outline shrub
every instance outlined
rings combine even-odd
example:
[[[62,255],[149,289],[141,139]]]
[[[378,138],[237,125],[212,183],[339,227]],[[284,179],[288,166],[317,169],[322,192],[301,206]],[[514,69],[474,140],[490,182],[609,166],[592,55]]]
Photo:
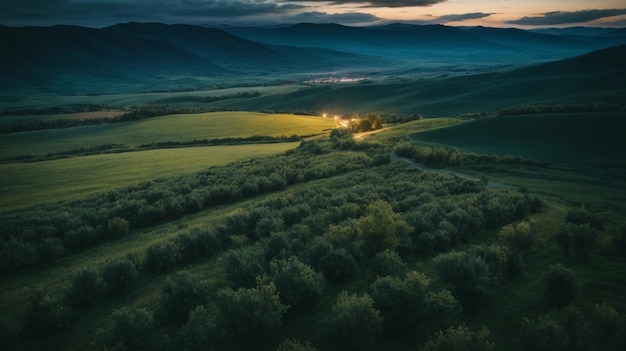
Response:
[[[106,263],[102,270],[102,277],[105,285],[108,292],[114,294],[118,294],[129,290],[134,287],[135,284],[138,277],[138,272],[134,263],[127,259],[119,259]]]
[[[113,238],[119,238],[127,235],[129,231],[129,223],[125,218],[115,217],[108,220],[106,226],[106,231],[109,236]]]
[[[294,256],[286,260],[273,260],[269,266],[269,271],[264,280],[272,282],[275,284],[283,304],[293,307],[298,307],[310,305],[319,299],[323,291],[325,283],[323,276],[319,273],[315,272],[311,267],[303,263]]]
[[[224,289],[218,292],[216,300],[219,317],[219,324],[225,328],[230,341],[236,348],[245,349],[258,342],[282,325],[282,317],[289,307],[282,304],[274,283],[260,285],[254,288],[241,288],[237,290]]]
[[[520,339],[520,345],[523,350],[551,351],[568,350],[569,339],[567,334],[560,324],[552,318],[545,316],[543,316],[536,319],[530,319],[525,316],[522,320]]]
[[[69,304],[76,308],[83,308],[93,303],[101,297],[104,286],[102,279],[96,270],[91,268],[86,268],[75,274],[69,286],[66,291],[66,299]]]
[[[208,300],[210,296],[210,288],[207,282],[200,277],[181,270],[167,279],[161,290],[159,312],[169,321],[181,322],[185,321],[188,316],[190,311],[199,305],[204,305]]]
[[[376,274],[380,276],[401,276],[405,274],[408,269],[408,267],[406,263],[402,261],[402,259],[398,253],[392,250],[387,249],[377,254],[374,262]]]
[[[58,298],[52,297],[39,288],[31,293],[24,311],[24,325],[23,329],[27,334],[39,336],[47,334],[51,332],[63,329],[69,325],[70,317],[69,308],[62,303]]]
[[[382,332],[383,317],[381,316],[379,311],[374,308],[374,300],[368,295],[359,296],[343,292],[339,294],[336,304],[332,307],[330,317],[326,322],[326,326],[331,340],[345,350],[357,350],[366,349],[372,347],[375,341],[375,337]]]
[[[150,271],[158,273],[168,272],[176,268],[180,264],[183,259],[180,246],[173,240],[168,240],[162,243],[153,245],[148,248],[146,253],[145,264],[146,268]]]
[[[177,345],[183,350],[188,351],[207,351],[219,349],[219,343],[224,331],[217,323],[217,317],[202,304],[191,311],[187,322],[179,331],[177,335],[178,341]]]
[[[317,351],[317,348],[316,348],[308,342],[304,342],[293,339],[286,339],[278,345],[276,351]]]
[[[225,267],[231,286],[235,288],[242,287],[251,287],[255,286],[257,277],[262,276],[265,272],[265,267],[264,254],[262,250],[259,246],[248,246],[240,249],[230,250],[224,254],[221,260],[222,263]]]
[[[359,269],[352,255],[344,249],[331,249],[327,254],[320,259],[320,269],[326,278],[335,282],[344,282],[352,279],[359,273]]]
[[[577,293],[578,288],[574,271],[559,264],[553,264],[544,273],[544,278],[545,298],[550,305],[557,307],[562,307],[571,303],[574,299]]]
[[[490,334],[489,330],[485,328],[482,329],[478,332],[474,332],[464,325],[461,325],[456,327],[452,327],[446,330],[446,332],[440,331],[426,342],[424,346],[424,350],[429,351],[490,351],[494,349],[495,345],[489,340]]]
[[[146,350],[154,350],[159,343],[159,338],[154,330],[152,313],[142,308],[123,308],[112,312],[113,325],[102,334],[102,343],[108,348],[122,350],[135,350],[139,351]]]

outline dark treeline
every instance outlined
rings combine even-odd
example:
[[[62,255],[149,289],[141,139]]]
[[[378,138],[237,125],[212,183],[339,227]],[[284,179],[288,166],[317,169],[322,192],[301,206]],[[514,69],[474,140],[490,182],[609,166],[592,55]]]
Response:
[[[217,96],[185,96],[165,98],[154,102],[156,104],[186,103],[188,102],[199,103],[212,103],[214,102],[232,99],[245,99],[257,97],[261,96],[260,92],[255,91],[253,92],[241,92],[234,94],[225,95]]]
[[[82,126],[133,121],[150,118],[174,114],[185,114],[215,112],[230,111],[230,109],[224,108],[196,108],[174,107],[158,105],[152,106],[130,107],[131,111],[126,112],[116,117],[74,119],[64,118],[34,119],[20,119],[12,121],[10,124],[0,126],[0,133],[10,133],[39,130],[77,127]],[[34,114],[49,114],[86,112],[82,106],[75,107],[71,105],[66,107],[54,107],[43,109],[34,109],[18,110],[16,114],[28,111],[27,115]],[[101,105],[89,105],[85,108],[94,108]],[[92,111],[102,111],[101,107]],[[13,110],[4,113],[14,114]],[[67,112],[52,112],[50,111],[69,111]]]
[[[535,161],[517,156],[481,154],[468,152],[463,154],[457,149],[452,147],[426,146],[418,146],[408,141],[403,141],[396,145],[395,151],[398,156],[410,158],[417,162],[433,168],[444,168],[463,164],[467,165],[484,164],[505,164],[514,165],[543,166],[547,163]]]
[[[597,103],[579,104],[551,104],[529,105],[514,106],[501,109],[497,113],[498,116],[514,115],[539,114],[560,113],[586,113],[609,112],[622,112],[626,111],[626,106],[617,104],[610,104],[602,102],[595,102]]]

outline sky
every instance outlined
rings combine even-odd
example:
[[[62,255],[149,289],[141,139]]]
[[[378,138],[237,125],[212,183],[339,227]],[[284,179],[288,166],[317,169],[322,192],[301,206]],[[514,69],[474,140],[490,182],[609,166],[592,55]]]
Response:
[[[323,0],[0,0],[0,24],[12,26],[46,26],[60,24],[79,25],[97,28],[130,21],[145,22],[179,23],[216,26],[225,25],[265,25],[305,23],[335,23],[352,26],[374,25],[391,23],[440,24],[455,26],[476,26],[530,28],[584,26],[607,27],[626,27],[626,0],[333,0],[329,1]]]

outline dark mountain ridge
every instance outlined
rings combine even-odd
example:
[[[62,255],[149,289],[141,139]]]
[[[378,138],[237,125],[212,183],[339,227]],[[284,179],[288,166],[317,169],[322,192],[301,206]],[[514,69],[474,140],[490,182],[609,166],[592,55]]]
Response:
[[[149,81],[181,76],[204,77],[208,76],[237,75],[291,71],[305,71],[353,65],[359,57],[355,55],[320,49],[314,50],[303,48],[267,45],[240,38],[218,29],[184,25],[166,25],[158,23],[136,23],[132,22],[99,29],[71,26],[33,27],[12,27],[0,26],[0,49],[3,54],[0,58],[0,87],[5,88],[28,85],[53,86],[61,80],[74,82],[78,86],[81,82],[102,80],[110,82],[143,84]]]

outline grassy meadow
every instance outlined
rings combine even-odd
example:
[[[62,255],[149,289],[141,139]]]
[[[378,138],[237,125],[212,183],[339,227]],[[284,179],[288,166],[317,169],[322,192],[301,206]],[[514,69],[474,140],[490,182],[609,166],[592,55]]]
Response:
[[[556,164],[607,167],[626,167],[626,139],[622,133],[626,128],[626,120],[623,113],[569,113],[567,114],[547,114],[491,117],[457,125],[449,128],[414,135],[413,139],[417,142],[425,142],[455,146],[467,151],[490,154],[518,156]]]
[[[52,202],[72,200],[93,194],[157,178],[170,177],[196,172],[210,167],[223,165],[244,159],[282,153],[296,147],[299,142],[262,144],[215,146],[161,149],[75,157],[29,163],[10,163],[0,164],[0,211]]]
[[[173,115],[153,118],[132,122],[115,123],[59,129],[33,131],[0,135],[0,158],[8,158],[27,155],[33,156],[74,150],[84,147],[88,148],[104,144],[119,144],[131,146],[171,141],[181,142],[202,139],[209,139],[231,137],[235,138],[248,137],[259,135],[277,137],[295,135],[304,136],[324,133],[335,127],[334,119],[286,114],[268,114],[249,112],[216,112],[212,113]]]

